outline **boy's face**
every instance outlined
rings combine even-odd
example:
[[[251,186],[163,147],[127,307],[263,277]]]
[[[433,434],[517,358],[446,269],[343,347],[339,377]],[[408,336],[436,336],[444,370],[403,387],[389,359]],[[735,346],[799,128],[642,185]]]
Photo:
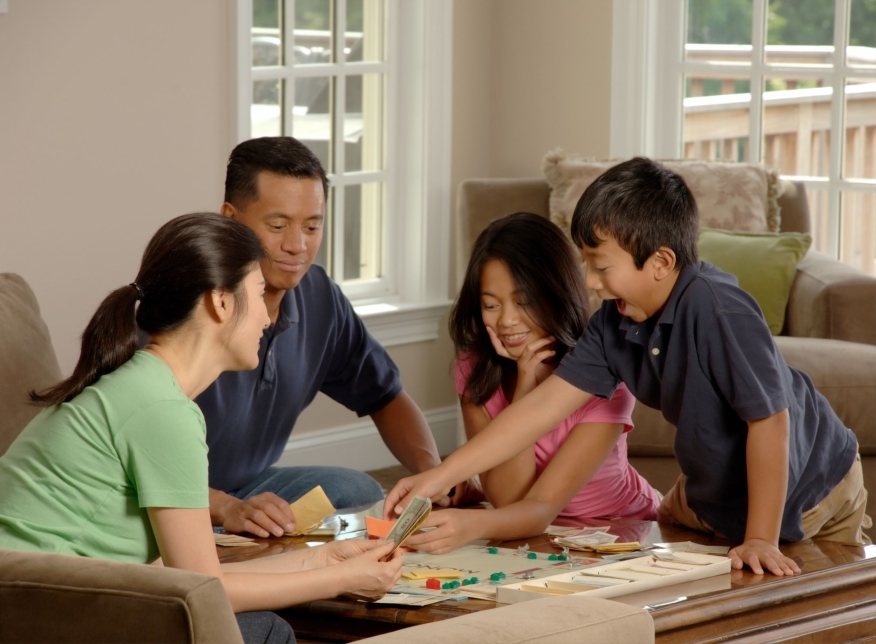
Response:
[[[584,246],[580,252],[586,264],[585,282],[587,287],[596,292],[603,300],[614,300],[620,313],[638,323],[643,322],[658,312],[663,306],[667,299],[658,253],[649,258],[641,270],[637,269],[632,255],[619,246],[612,237],[606,236],[604,241],[596,248]]]

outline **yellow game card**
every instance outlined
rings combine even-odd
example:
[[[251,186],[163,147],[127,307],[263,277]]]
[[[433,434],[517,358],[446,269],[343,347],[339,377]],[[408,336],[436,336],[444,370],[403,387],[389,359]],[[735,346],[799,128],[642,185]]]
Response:
[[[320,525],[322,520],[334,513],[336,510],[328,498],[321,486],[317,486],[294,502],[289,505],[296,519],[296,531],[286,534],[292,536],[306,534]]]

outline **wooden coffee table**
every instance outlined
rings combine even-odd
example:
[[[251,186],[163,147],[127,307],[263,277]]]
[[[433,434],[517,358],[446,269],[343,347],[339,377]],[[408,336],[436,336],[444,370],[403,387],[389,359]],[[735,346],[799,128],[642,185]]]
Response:
[[[713,578],[616,598],[620,602],[647,607],[654,620],[657,643],[722,642],[876,642],[876,547],[810,540],[782,546],[782,552],[798,561],[803,574],[786,578],[735,570],[727,577]],[[299,642],[347,642],[423,623],[429,623],[497,607],[495,602],[482,600],[448,601],[417,608],[368,604],[344,598],[308,602],[279,612],[293,627]],[[609,525],[621,542],[637,540],[643,543],[690,541],[711,545],[730,545],[725,541],[683,528],[652,522],[622,520],[572,523],[557,521],[566,525]],[[300,538],[260,539],[255,546],[244,548],[219,548],[220,560],[227,563],[272,555],[316,544],[320,539]],[[524,540],[490,544],[513,548],[528,542],[533,551],[546,553],[557,552],[545,535]],[[364,534],[363,519],[357,515],[344,515],[346,526],[338,538],[361,538]]]

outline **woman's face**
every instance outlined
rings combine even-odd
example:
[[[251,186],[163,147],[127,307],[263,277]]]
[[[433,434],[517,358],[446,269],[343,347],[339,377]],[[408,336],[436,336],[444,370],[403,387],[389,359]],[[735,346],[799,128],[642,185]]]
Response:
[[[480,288],[481,313],[484,324],[495,332],[510,355],[516,360],[530,343],[548,336],[546,332],[533,321],[529,314],[529,305],[522,293],[518,292],[512,276],[504,262],[493,259],[485,263],[481,273]]]
[[[248,274],[243,283],[243,297],[246,302],[246,309],[240,317],[232,318],[233,327],[230,334],[228,343],[233,365],[230,370],[249,370],[258,367],[260,342],[265,328],[269,327],[270,321],[264,301],[265,281],[260,267],[256,264],[254,269]]]

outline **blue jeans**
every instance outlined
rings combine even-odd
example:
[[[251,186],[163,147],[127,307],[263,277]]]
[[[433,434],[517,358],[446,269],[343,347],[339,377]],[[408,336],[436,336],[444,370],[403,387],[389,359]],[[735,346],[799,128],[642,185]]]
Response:
[[[289,624],[275,613],[267,611],[247,612],[235,614],[245,644],[295,644],[296,640],[294,633]]]
[[[246,499],[264,492],[272,492],[290,503],[296,500],[318,485],[322,487],[334,507],[340,509],[372,504],[384,498],[383,492],[379,484],[367,474],[349,468],[325,466],[298,466],[296,467],[270,467],[248,485],[229,494],[240,499]]]

